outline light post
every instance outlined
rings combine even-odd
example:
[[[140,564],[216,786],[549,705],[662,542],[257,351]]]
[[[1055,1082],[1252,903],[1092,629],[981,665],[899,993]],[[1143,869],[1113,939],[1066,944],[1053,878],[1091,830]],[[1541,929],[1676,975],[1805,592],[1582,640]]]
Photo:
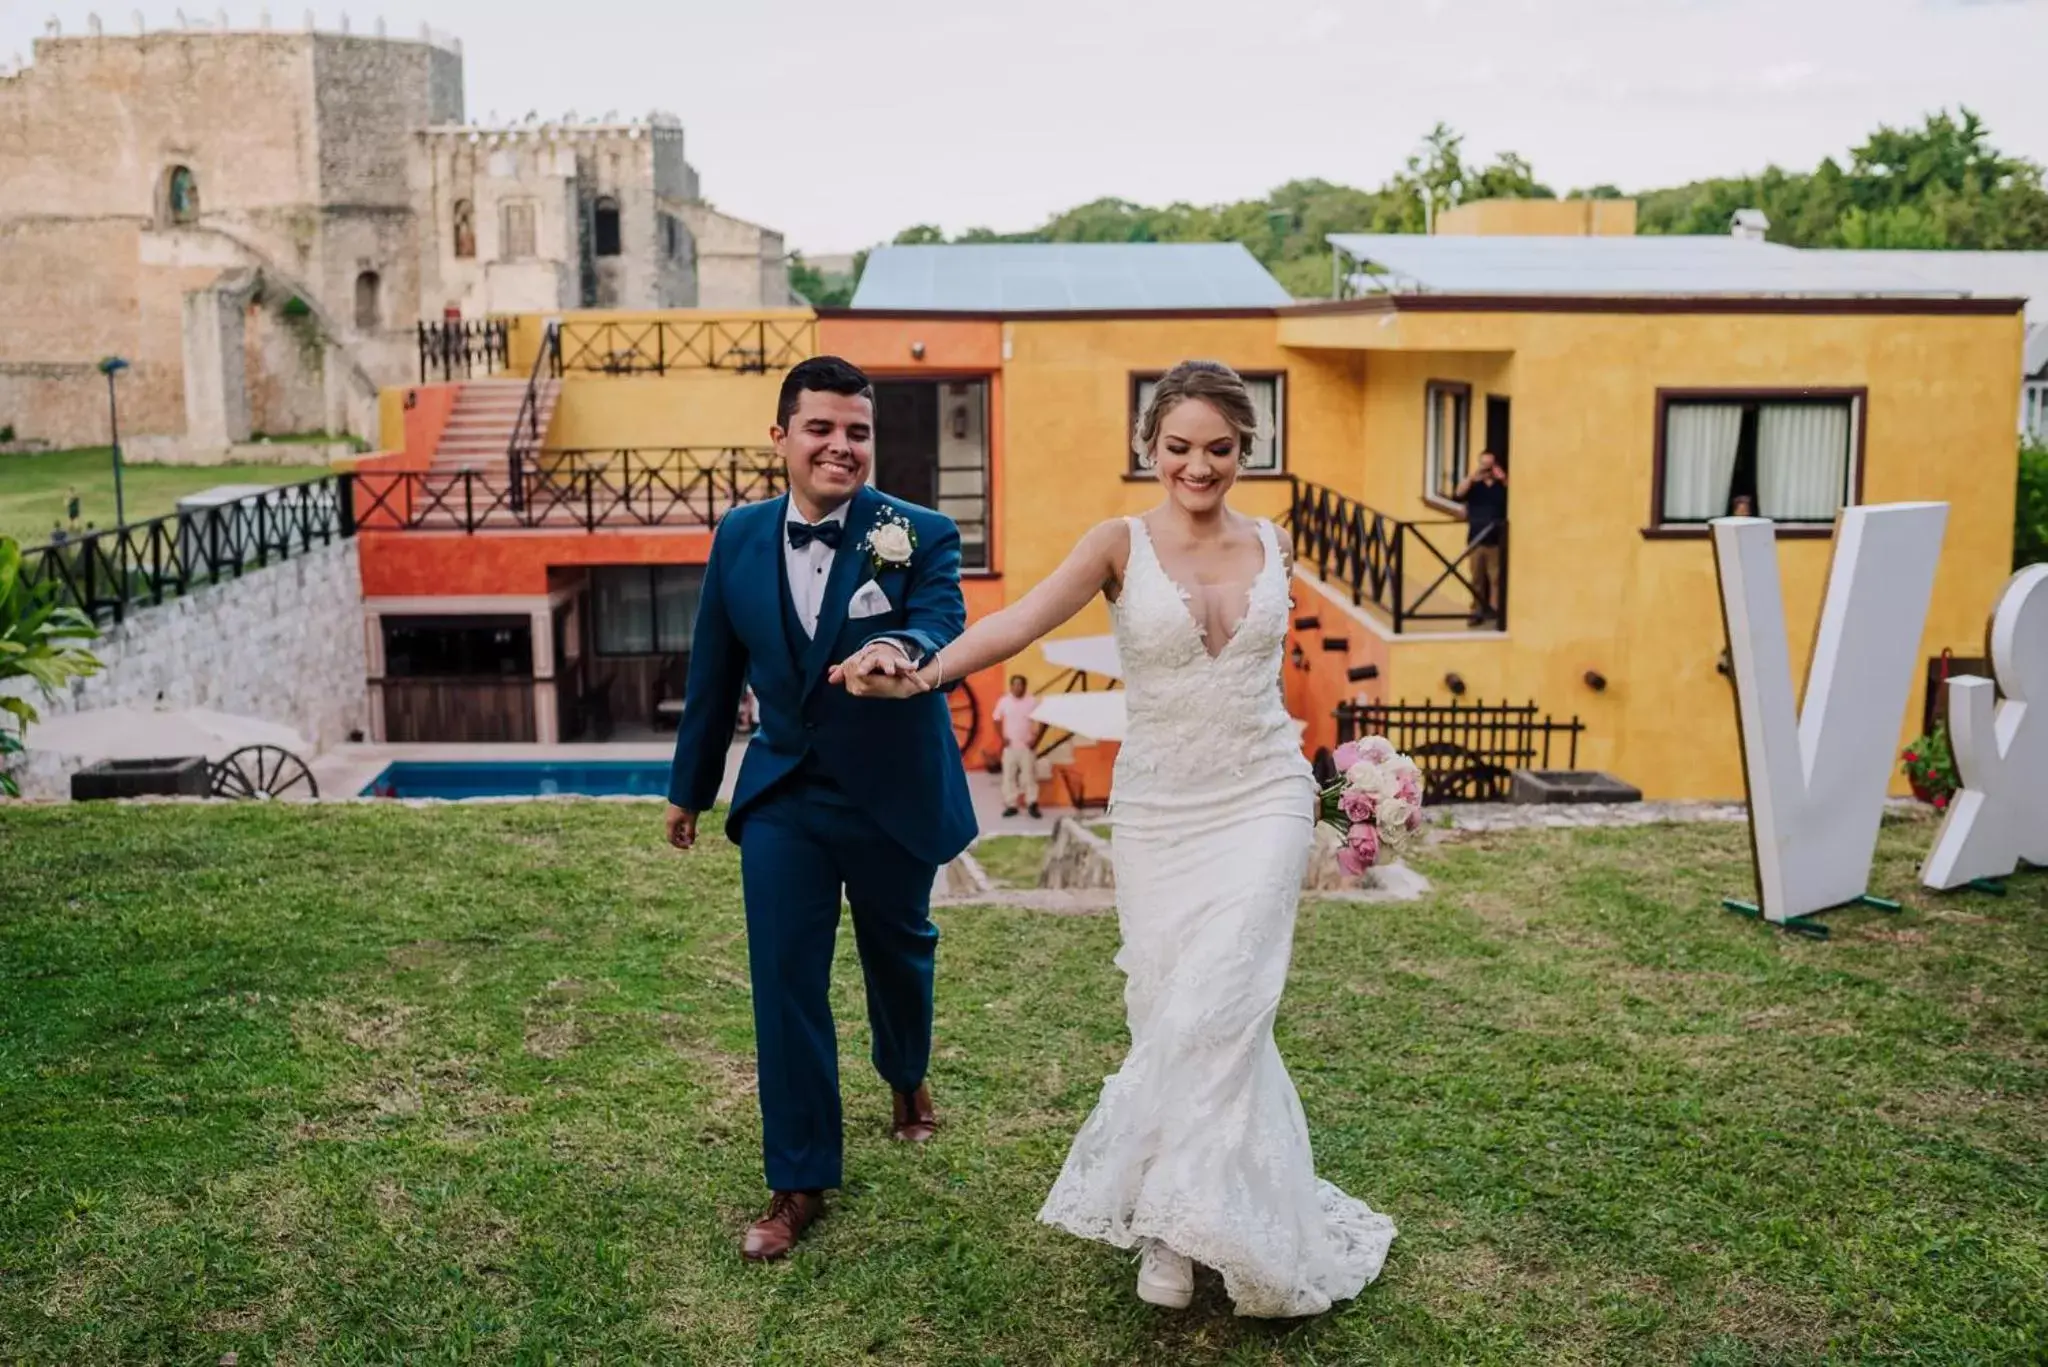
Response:
[[[117,356],[107,356],[98,363],[98,369],[107,378],[109,398],[110,426],[115,495],[117,508],[115,524],[117,528],[125,527],[125,505],[124,500],[121,450],[119,441],[115,378],[122,371],[128,368],[129,363]]]

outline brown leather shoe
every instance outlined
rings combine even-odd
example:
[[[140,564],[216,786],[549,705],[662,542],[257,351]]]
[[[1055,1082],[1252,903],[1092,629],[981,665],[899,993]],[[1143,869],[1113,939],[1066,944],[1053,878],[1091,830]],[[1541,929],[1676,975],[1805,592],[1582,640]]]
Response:
[[[892,1135],[897,1140],[912,1143],[925,1143],[934,1136],[938,1123],[928,1086],[922,1083],[913,1094],[897,1092],[892,1093],[893,1101]]]
[[[773,1195],[767,1214],[748,1228],[743,1240],[742,1255],[746,1260],[760,1262],[777,1260],[787,1255],[804,1232],[822,1213],[822,1197],[806,1193],[776,1191]]]

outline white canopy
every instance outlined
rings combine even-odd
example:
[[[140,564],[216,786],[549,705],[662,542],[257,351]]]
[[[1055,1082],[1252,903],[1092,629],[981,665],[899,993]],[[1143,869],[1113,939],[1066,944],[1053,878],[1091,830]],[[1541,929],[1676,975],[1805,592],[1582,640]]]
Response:
[[[1123,673],[1114,638],[1111,634],[1045,641],[1040,648],[1047,661],[1060,668],[1093,674],[1112,679],[1123,679]]]
[[[1121,741],[1125,735],[1126,717],[1125,694],[1120,691],[1077,692],[1040,695],[1032,720],[1053,729],[1070,732],[1079,737],[1100,741]]]
[[[313,747],[289,726],[200,708],[161,710],[126,705],[51,716],[29,727],[24,742],[28,749],[81,758],[89,761],[170,758],[198,756],[217,762],[233,751],[251,745],[272,745],[302,756],[311,755]]]

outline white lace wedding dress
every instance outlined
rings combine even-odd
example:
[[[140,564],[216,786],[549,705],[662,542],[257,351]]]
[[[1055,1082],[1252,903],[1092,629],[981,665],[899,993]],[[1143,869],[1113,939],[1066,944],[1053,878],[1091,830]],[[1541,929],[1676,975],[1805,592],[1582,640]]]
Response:
[[[1039,1220],[1126,1249],[1153,1239],[1221,1273],[1238,1315],[1288,1318],[1321,1312],[1376,1279],[1396,1230],[1391,1220],[1315,1176],[1305,1114],[1273,1040],[1274,1020],[1289,968],[1298,896],[1311,846],[1314,781],[1279,691],[1289,586],[1275,530],[1259,523],[1266,558],[1239,628],[1212,658],[1185,594],[1159,562],[1142,520],[1130,519],[1131,551],[1113,622],[1127,689],[1128,726],[1115,772],[1110,819],[1131,1049],[1079,1133]]]

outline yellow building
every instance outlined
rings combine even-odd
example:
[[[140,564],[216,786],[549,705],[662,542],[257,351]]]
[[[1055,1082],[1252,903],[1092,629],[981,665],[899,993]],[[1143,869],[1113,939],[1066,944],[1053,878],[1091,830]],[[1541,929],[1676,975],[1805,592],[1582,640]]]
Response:
[[[1634,236],[1638,210],[1635,200],[1618,199],[1489,199],[1460,204],[1435,215],[1431,231],[1441,235],[1528,236]]]
[[[1988,607],[2010,570],[2022,329],[2020,302],[1932,287],[1869,255],[1805,252],[1742,239],[1447,235],[1336,238],[1346,299],[1296,305],[1241,247],[1213,244],[884,248],[872,254],[854,308],[727,315],[688,311],[513,319],[506,351],[538,426],[518,436],[519,382],[421,387],[388,396],[405,457],[360,477],[366,605],[412,652],[454,612],[532,623],[528,691],[492,681],[493,739],[576,735],[595,681],[608,681],[621,725],[673,717],[695,574],[723,508],[780,490],[766,431],[782,372],[809,353],[845,355],[878,380],[878,485],[946,512],[961,524],[969,613],[984,614],[1024,594],[1096,521],[1153,507],[1159,495],[1130,448],[1147,383],[1184,357],[1213,357],[1245,373],[1272,420],[1234,501],[1290,525],[1299,573],[1287,692],[1312,749],[1336,740],[1339,704],[1432,706],[1430,761],[1447,792],[1493,794],[1514,767],[1604,770],[1655,798],[1732,798],[1743,791],[1707,523],[1745,498],[1776,522],[1797,668],[1820,608],[1834,514],[1844,503],[1938,499],[1952,512],[1923,651],[1978,656]],[[1510,492],[1502,574],[1481,604],[1458,487],[1486,448],[1503,458]],[[986,760],[1000,668],[955,700],[960,742],[971,764]],[[469,432],[511,432],[512,470],[467,468]],[[383,680],[391,718],[435,718],[406,683]],[[1078,754],[1079,788],[1100,797],[1105,746]],[[1012,665],[1043,687],[1061,673],[1036,650]],[[1062,636],[1107,632],[1099,603]],[[1901,740],[1920,727],[1923,686]]]
[[[1576,765],[1607,771],[1657,798],[1731,797],[1742,789],[1707,522],[1745,495],[1779,523],[1789,619],[1817,622],[1835,511],[1845,503],[1937,498],[1951,505],[1950,529],[1925,640],[1926,654],[1978,655],[1985,614],[2010,568],[2016,456],[2010,425],[2020,386],[2020,303],[1938,292],[1873,263],[1731,239],[1446,237],[1342,240],[1361,298],[1268,308],[1018,307],[956,258],[944,286],[928,254],[965,248],[889,248],[875,254],[854,309],[821,320],[820,345],[881,372],[974,374],[997,392],[990,573],[1009,602],[1043,577],[1093,522],[1151,507],[1158,495],[1131,457],[1129,435],[1144,381],[1186,356],[1216,357],[1238,367],[1273,406],[1275,434],[1235,500],[1246,511],[1291,519],[1301,576],[1290,697],[1314,744],[1334,740],[1336,703],[1534,704],[1538,715],[1581,718]],[[1504,457],[1511,499],[1500,621],[1472,624],[1472,560],[1456,488],[1482,448]],[[1139,247],[1004,249],[1037,254],[1040,293],[1071,305],[1117,273],[1099,254],[1160,252]],[[1572,738],[1561,735],[1547,761],[1539,748],[1520,763],[1566,767]],[[1099,605],[1069,628],[1077,636],[1109,629]],[[1037,658],[1017,663],[1040,683],[1057,671]]]

